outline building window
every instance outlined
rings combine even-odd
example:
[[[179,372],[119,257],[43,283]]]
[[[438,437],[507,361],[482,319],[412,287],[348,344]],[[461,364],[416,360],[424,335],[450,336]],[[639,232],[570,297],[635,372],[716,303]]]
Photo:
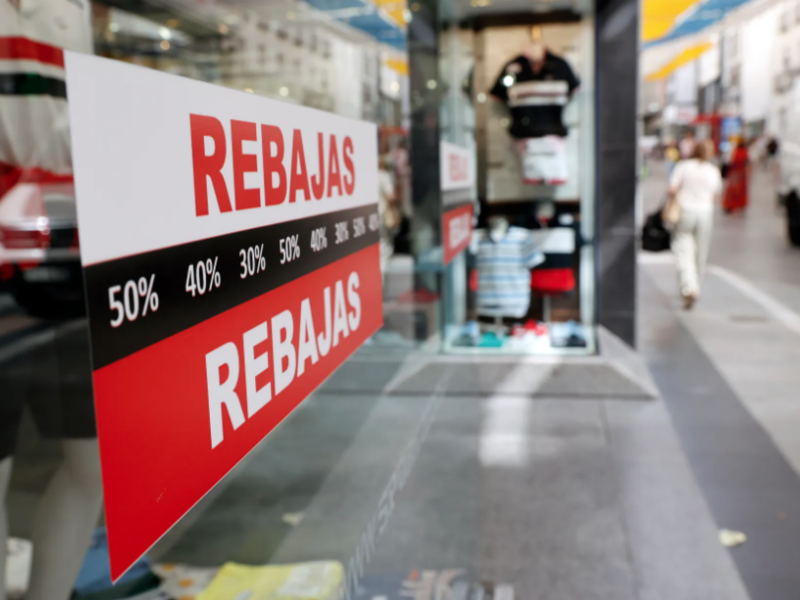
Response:
[[[729,37],[729,56],[733,59],[737,57],[738,53],[738,35],[736,31],[733,31]]]

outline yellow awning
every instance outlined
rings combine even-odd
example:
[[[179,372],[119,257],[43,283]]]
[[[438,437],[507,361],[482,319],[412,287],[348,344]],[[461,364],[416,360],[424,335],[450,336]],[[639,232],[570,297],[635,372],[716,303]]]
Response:
[[[643,42],[650,42],[665,36],[671,29],[679,16],[694,5],[700,2],[700,0],[642,0],[641,38]]]
[[[695,60],[704,53],[714,46],[712,42],[705,42],[691,47],[684,50],[665,65],[658,70],[647,75],[646,78],[647,81],[655,81],[664,79],[677,69]]]
[[[409,72],[408,64],[406,60],[398,59],[388,59],[384,61],[387,66],[392,69],[399,73],[400,75],[407,76]]]
[[[405,28],[406,24],[405,19],[405,10],[407,6],[406,0],[372,0],[377,7],[384,10],[401,28]]]

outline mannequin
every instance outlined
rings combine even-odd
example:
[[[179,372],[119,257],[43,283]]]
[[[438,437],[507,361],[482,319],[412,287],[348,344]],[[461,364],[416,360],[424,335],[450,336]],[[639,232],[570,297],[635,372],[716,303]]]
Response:
[[[83,321],[78,321],[76,326],[54,326],[52,341],[30,350],[27,354],[4,367],[4,378],[8,381],[0,407],[0,537],[0,573],[5,573],[8,526],[6,499],[23,408],[27,407],[38,432],[43,438],[60,440],[63,452],[63,460],[46,488],[35,513],[32,532],[33,554],[26,600],[67,600],[70,596],[78,573],[90,544],[92,534],[99,522],[102,506],[102,484],[92,392],[88,334]],[[6,600],[5,585],[0,587],[0,600]]]
[[[530,231],[524,228],[511,226],[505,216],[493,216],[488,218],[488,229],[477,229],[473,235],[473,251],[477,256],[477,313],[483,316],[493,317],[498,325],[503,317],[522,318],[527,314],[530,303],[530,269],[544,260],[544,254],[538,250]]]
[[[534,66],[534,70],[540,71],[545,58],[546,48],[542,40],[542,33],[541,26],[536,25],[531,27],[530,34],[530,40],[524,52],[527,57]]]
[[[493,241],[498,242],[502,240],[506,235],[510,226],[508,220],[502,216],[493,216],[488,219],[489,229],[489,235]]]
[[[55,370],[43,366],[54,357],[43,355],[42,349],[32,350],[26,360],[31,367],[29,376],[24,376],[25,367],[13,366],[15,378],[24,378],[25,391],[23,401],[28,403],[42,437],[62,440],[64,459],[46,490],[36,513],[33,536],[33,561],[26,600],[65,600],[69,597],[99,518],[102,505],[102,488],[92,398],[87,332],[67,332],[65,328],[55,328]],[[0,44],[5,50],[0,57],[0,65],[5,73],[20,76],[11,79],[12,89],[0,97],[0,139],[5,140],[0,150],[0,198],[18,182],[72,182],[72,167],[64,77],[63,49],[93,54],[91,5],[89,1],[34,0],[0,0]],[[5,505],[21,408],[5,396],[0,407],[0,579],[5,577],[8,520]],[[0,585],[0,600],[5,600],[5,585]],[[39,79],[46,81],[47,85],[28,85]]]
[[[34,553],[26,600],[67,600],[72,592],[73,586],[91,541],[91,537],[100,516],[102,505],[102,488],[97,439],[72,439],[63,441],[64,460],[48,486],[37,510],[34,524],[33,539]],[[6,600],[5,584],[6,542],[8,535],[5,501],[13,460],[9,457],[0,461],[0,520],[0,533],[2,540],[0,547],[0,577],[3,581],[0,591],[0,600]]]
[[[490,93],[497,99],[505,103],[511,114],[509,132],[515,141],[514,146],[522,161],[524,183],[558,185],[567,183],[566,146],[565,140],[568,132],[562,121],[563,109],[580,83],[569,64],[561,57],[550,52],[543,42],[541,25],[530,28],[529,39],[521,54],[508,62],[499,75]]]

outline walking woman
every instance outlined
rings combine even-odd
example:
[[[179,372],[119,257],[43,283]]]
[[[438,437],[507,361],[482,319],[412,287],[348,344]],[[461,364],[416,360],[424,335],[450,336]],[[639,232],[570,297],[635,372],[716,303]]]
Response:
[[[726,213],[745,209],[749,202],[749,183],[751,171],[751,165],[747,148],[742,138],[738,136],[734,141],[734,146],[727,167],[726,178],[727,182],[722,207]]]
[[[686,310],[691,309],[699,295],[704,271],[710,247],[713,222],[714,206],[722,191],[722,179],[719,169],[711,161],[714,155],[714,146],[710,140],[704,140],[697,143],[690,159],[682,161],[676,165],[671,178],[669,192],[673,202],[677,201],[680,208],[680,213],[672,237],[672,248],[676,261],[679,279],[680,292]]]

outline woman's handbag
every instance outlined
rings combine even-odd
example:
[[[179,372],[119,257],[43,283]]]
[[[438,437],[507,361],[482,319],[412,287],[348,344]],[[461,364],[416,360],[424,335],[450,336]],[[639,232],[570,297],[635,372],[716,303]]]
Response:
[[[675,194],[672,194],[663,208],[662,213],[662,220],[664,225],[668,227],[674,227],[680,219],[681,215],[681,207]]]
[[[642,229],[642,249],[646,251],[655,252],[662,252],[670,249],[671,241],[671,237],[670,233],[664,226],[662,218],[663,209],[659,209],[648,216]]]

